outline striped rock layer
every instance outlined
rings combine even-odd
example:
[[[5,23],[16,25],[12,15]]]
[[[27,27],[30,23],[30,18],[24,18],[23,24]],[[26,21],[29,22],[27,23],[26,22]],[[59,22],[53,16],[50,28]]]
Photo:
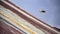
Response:
[[[0,34],[60,34],[60,32],[53,28],[49,25],[40,20],[28,13],[24,10],[18,7],[9,1],[7,0],[0,0],[0,31],[1,29]]]

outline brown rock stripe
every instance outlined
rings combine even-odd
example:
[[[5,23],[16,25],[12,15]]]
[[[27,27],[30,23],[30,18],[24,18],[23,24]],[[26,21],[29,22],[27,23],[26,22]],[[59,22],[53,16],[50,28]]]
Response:
[[[10,26],[6,24],[2,21],[0,21],[0,34],[23,34]]]

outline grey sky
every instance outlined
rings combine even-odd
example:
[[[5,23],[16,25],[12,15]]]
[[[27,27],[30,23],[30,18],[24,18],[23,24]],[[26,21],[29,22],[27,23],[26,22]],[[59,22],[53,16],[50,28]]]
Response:
[[[60,0],[18,0],[20,1],[14,0],[9,0],[12,2],[23,9],[29,13],[33,15],[39,19],[45,22],[50,25],[55,27],[60,28]],[[45,13],[40,13],[41,10],[45,10],[47,12]]]

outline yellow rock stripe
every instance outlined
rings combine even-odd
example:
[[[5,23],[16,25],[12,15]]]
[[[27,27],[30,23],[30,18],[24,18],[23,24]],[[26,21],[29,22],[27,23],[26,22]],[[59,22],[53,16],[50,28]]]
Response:
[[[18,21],[7,14],[5,14],[1,11],[0,10],[0,14],[4,16],[10,20],[12,21],[19,26],[23,28],[32,34],[37,34],[34,32],[29,28],[25,26],[19,22]]]

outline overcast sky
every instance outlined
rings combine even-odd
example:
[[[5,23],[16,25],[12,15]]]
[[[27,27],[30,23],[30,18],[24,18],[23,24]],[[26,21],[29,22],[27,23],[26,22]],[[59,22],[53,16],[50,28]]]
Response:
[[[23,9],[37,18],[45,22],[50,25],[55,27],[60,28],[60,0],[18,0],[20,1],[14,0],[10,0],[10,1]],[[42,10],[45,10],[47,12],[43,13],[39,12]]]

